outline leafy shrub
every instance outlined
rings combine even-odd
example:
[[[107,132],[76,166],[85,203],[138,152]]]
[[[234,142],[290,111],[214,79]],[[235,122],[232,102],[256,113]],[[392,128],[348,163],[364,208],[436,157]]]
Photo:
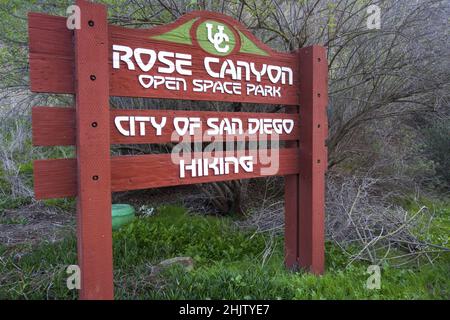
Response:
[[[436,175],[440,177],[443,183],[448,186],[450,185],[450,117],[440,119],[432,122],[429,127],[423,130],[426,143],[425,151],[434,162],[435,164]]]

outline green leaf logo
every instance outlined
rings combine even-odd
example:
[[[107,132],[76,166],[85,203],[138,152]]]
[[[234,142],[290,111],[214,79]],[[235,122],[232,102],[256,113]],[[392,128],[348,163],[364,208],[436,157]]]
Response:
[[[230,54],[234,51],[245,54],[249,54],[263,56],[269,56],[269,53],[263,49],[245,34],[244,34],[239,26],[232,26],[223,22],[219,22],[214,20],[207,20],[200,23],[194,32],[197,43],[191,39],[191,30],[200,17],[196,17],[179,25],[164,33],[149,37],[152,39],[166,41],[186,45],[194,46],[198,43],[199,46],[208,53],[220,56],[226,56]],[[240,43],[238,50],[234,50],[238,42]]]

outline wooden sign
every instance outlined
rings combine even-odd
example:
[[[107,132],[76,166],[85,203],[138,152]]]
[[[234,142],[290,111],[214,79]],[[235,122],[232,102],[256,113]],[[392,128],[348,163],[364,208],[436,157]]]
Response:
[[[36,106],[32,111],[33,142],[35,146],[76,146],[76,158],[38,160],[34,162],[34,186],[36,199],[77,197],[78,237],[78,262],[81,269],[81,299],[113,299],[113,285],[111,209],[111,192],[253,178],[277,175],[285,177],[285,263],[288,269],[303,268],[319,275],[324,269],[324,176],[327,164],[325,141],[327,134],[327,62],[325,49],[317,45],[291,53],[276,52],[257,39],[238,21],[217,13],[202,11],[188,13],[173,23],[145,30],[129,29],[107,24],[106,6],[80,0],[76,3],[81,9],[81,28],[73,31],[66,28],[66,18],[34,13],[29,13],[30,87],[33,92],[74,94],[77,103],[73,108]],[[285,106],[286,113],[267,113],[151,110],[119,110],[109,108],[109,96],[138,97],[276,104]],[[147,144],[176,143],[171,154],[159,154],[110,157],[110,146],[118,144]],[[210,143],[206,149],[189,150],[193,142]],[[225,144],[216,142],[232,142],[240,148],[222,150],[217,147]]]
[[[110,82],[109,91],[111,96],[167,98],[191,100],[226,101],[292,105],[298,105],[298,61],[291,54],[277,53],[259,41],[238,22],[228,17],[212,12],[191,12],[173,23],[147,30],[132,29],[109,25],[108,34]],[[30,14],[29,19],[30,49],[30,81],[32,91],[75,94],[74,68],[75,56],[72,47],[72,32],[66,28],[66,18],[38,14]]]

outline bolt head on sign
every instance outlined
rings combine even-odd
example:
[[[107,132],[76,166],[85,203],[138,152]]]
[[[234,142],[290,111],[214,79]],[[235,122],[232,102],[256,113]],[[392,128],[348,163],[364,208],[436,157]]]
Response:
[[[234,49],[236,45],[236,41],[235,36],[231,28],[226,25],[226,24],[212,20],[207,20],[201,23],[200,23],[196,31],[196,37],[199,44],[202,49],[211,54],[222,56],[229,55]]]

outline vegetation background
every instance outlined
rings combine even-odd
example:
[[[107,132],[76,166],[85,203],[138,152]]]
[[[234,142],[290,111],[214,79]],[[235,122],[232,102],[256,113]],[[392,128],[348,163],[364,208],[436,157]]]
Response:
[[[303,273],[289,273],[282,269],[283,179],[273,178],[202,185],[194,188],[175,188],[113,194],[114,201],[131,203],[139,208],[137,221],[114,234],[116,298],[398,298],[450,299],[449,233],[450,229],[450,110],[449,106],[450,78],[450,3],[444,0],[398,1],[336,0],[188,0],[100,0],[108,6],[110,23],[135,28],[148,28],[170,22],[191,10],[208,10],[220,12],[238,19],[261,40],[278,51],[290,51],[313,44],[323,44],[328,50],[330,102],[328,108],[329,123],[326,224],[327,240],[327,274],[319,279]],[[74,156],[73,147],[33,148],[31,142],[30,110],[33,105],[73,105],[72,96],[31,94],[28,88],[27,12],[33,11],[64,16],[71,1],[55,0],[0,0],[0,238],[0,298],[75,298],[77,293],[66,289],[65,267],[76,262],[74,235],[74,200],[67,199],[38,202],[33,199],[32,160],[42,158],[65,158]],[[140,108],[283,112],[283,108],[272,106],[145,99],[111,98],[111,108]],[[112,149],[115,154],[138,154],[168,152],[172,145],[123,145]],[[366,270],[371,263],[382,267],[382,286],[380,290],[368,290],[365,286],[367,277]],[[367,7],[376,3],[381,9],[381,29],[367,29]],[[189,268],[178,265],[156,272],[154,268],[163,259],[189,255]]]

